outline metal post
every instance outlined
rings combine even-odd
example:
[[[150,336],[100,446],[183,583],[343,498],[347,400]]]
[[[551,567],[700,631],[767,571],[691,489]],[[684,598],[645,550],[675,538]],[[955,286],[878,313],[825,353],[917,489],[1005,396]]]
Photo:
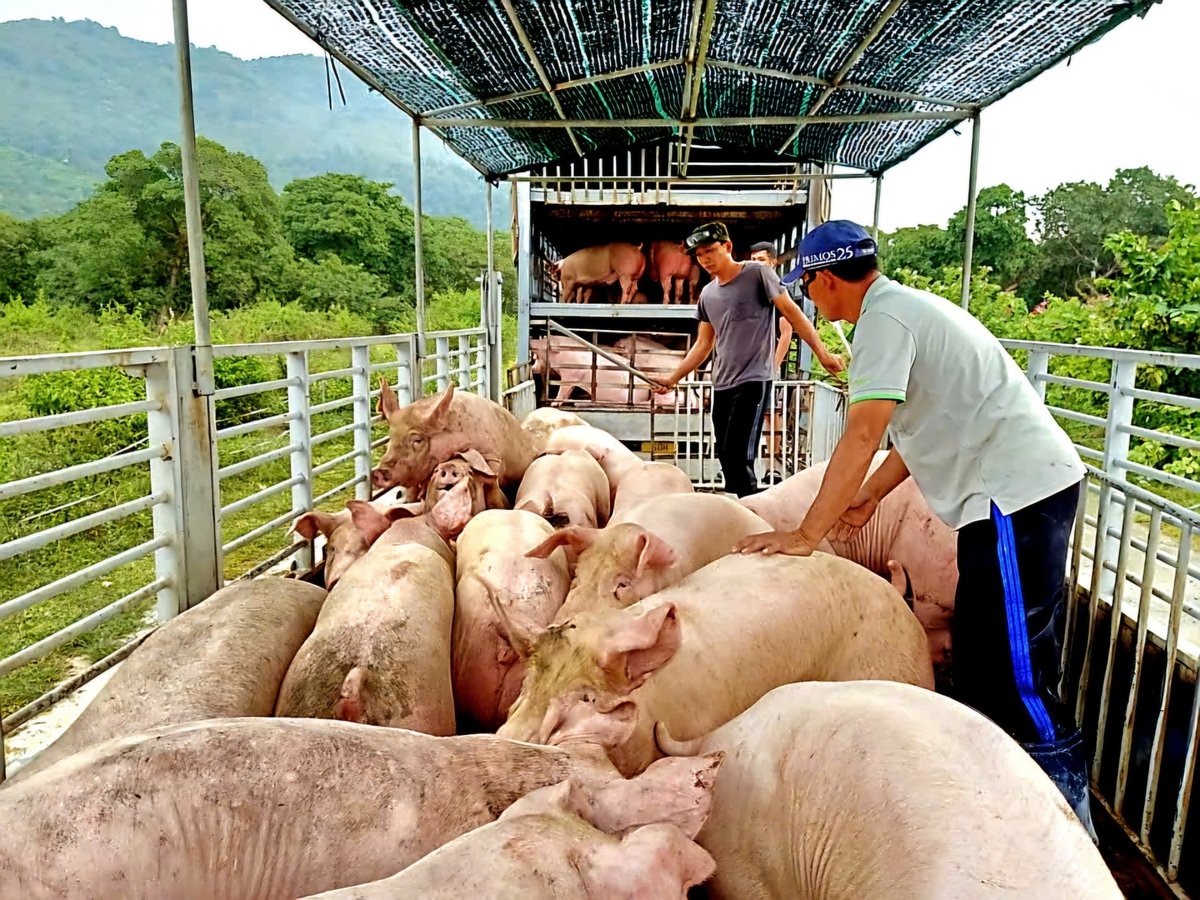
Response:
[[[196,396],[191,386],[194,361],[193,347],[171,347],[170,363],[148,367],[146,378],[147,398],[160,407],[147,415],[148,435],[151,445],[165,447],[165,457],[150,462],[151,491],[169,495],[169,502],[157,505],[152,512],[155,535],[171,534],[171,545],[156,552],[156,578],[170,577],[171,584],[158,594],[157,614],[160,622],[196,605],[217,591],[223,583],[217,453],[213,433],[212,398]]]
[[[435,342],[436,388],[439,392],[447,389],[450,379],[450,369],[449,358],[450,350],[448,337],[436,337]]]
[[[1049,352],[1042,350],[1030,350],[1028,354],[1028,358],[1026,370],[1027,377],[1040,399],[1045,403],[1046,383],[1043,379],[1048,374]]]
[[[501,287],[495,265],[494,226],[493,219],[493,185],[488,181],[486,187],[487,239],[487,269],[482,297],[486,313],[486,378],[485,387],[488,397],[497,402],[501,401],[503,390],[503,366],[502,345],[503,305]]]
[[[980,118],[979,109],[972,112],[972,139],[969,178],[969,184],[963,254],[963,277],[961,297],[961,305],[964,310],[969,310],[969,304],[977,198],[977,177],[980,133]]]
[[[288,382],[288,410],[292,417],[289,423],[289,441],[292,447],[290,456],[291,476],[302,480],[292,486],[292,512],[298,515],[313,508],[311,424],[309,389],[309,371],[306,351],[294,351],[286,354],[286,371]],[[296,562],[301,571],[307,571],[313,564],[311,543],[296,553]]]
[[[882,187],[882,182],[883,176],[880,174],[875,177],[875,192],[872,233],[877,245],[879,240],[879,229]]]
[[[425,352],[425,291],[423,257],[423,228],[422,175],[420,137],[420,122],[414,118],[412,122],[412,161],[414,176],[414,229],[415,293],[417,336],[417,353],[418,365]]]
[[[372,441],[371,422],[373,411],[370,393],[370,345],[353,346],[351,353],[352,377],[352,394],[355,399],[353,406],[355,459],[355,476],[359,480],[355,487],[355,495],[358,500],[369,500],[371,491],[371,445]]]
[[[1105,472],[1113,482],[1120,484],[1127,482],[1127,471],[1118,464],[1128,458],[1130,435],[1127,429],[1132,423],[1134,400],[1130,393],[1135,388],[1137,363],[1130,360],[1112,361],[1109,402],[1106,422],[1102,464]],[[1115,574],[1103,567],[1104,561],[1115,560],[1119,549],[1120,539],[1107,535],[1103,545],[1103,560],[1094,560],[1093,565],[1102,569],[1102,577],[1099,583],[1099,590],[1102,595],[1111,596],[1115,586]],[[1113,490],[1106,521],[1119,521],[1122,514],[1122,504],[1130,501],[1122,492],[1122,500],[1115,499],[1117,492]]]
[[[518,253],[517,268],[518,328],[518,344],[517,363],[530,361],[530,320],[532,296],[532,259],[533,247],[531,231],[530,184],[522,182],[515,185],[514,195],[517,205]]]
[[[472,381],[470,343],[470,336],[460,335],[457,340],[456,357],[457,364],[456,369],[456,376],[457,386],[467,392],[473,388]]]
[[[173,0],[175,46],[179,70],[182,129],[180,142],[191,288],[196,347],[194,380],[196,392],[206,397],[214,391],[212,346],[206,286],[206,270],[204,254],[191,74],[187,0]]]

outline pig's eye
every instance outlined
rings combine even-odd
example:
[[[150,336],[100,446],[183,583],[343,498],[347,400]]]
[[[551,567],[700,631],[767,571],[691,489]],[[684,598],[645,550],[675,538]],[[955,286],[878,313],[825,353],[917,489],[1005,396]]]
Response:
[[[632,581],[627,577],[622,577],[617,579],[614,585],[614,592],[618,593],[629,590],[632,586]]]
[[[423,435],[417,434],[412,434],[408,436],[407,441],[408,446],[415,448],[424,443],[425,439]]]

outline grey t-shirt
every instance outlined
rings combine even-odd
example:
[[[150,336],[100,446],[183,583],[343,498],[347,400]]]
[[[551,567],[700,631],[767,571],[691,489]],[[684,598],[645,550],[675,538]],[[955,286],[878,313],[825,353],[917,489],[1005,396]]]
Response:
[[[742,272],[723,286],[714,278],[702,289],[697,307],[696,318],[713,326],[716,338],[712,377],[714,388],[719,390],[731,388],[747,382],[771,380],[775,342],[775,322],[773,298],[784,292],[780,279],[774,270],[756,262],[748,261],[743,264]]]

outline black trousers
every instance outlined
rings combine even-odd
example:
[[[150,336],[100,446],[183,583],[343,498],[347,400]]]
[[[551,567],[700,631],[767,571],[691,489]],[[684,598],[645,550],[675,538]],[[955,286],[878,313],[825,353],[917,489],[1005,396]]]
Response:
[[[722,390],[714,390],[711,412],[717,456],[720,462],[727,491],[742,497],[757,493],[759,489],[754,464],[770,385],[770,381],[753,381]]]
[[[1065,576],[1068,544],[1076,513],[1080,487],[1079,483],[1006,517],[993,504],[990,519],[965,525],[958,533],[958,581],[952,630],[954,693],[956,698],[986,715],[1018,741],[1028,746],[1055,744],[1077,733],[1073,713],[1059,699],[1057,688],[1061,673],[1061,653],[1067,596]]]

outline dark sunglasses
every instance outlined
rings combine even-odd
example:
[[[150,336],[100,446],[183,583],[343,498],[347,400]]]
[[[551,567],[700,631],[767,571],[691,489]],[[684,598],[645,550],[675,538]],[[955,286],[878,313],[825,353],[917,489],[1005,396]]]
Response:
[[[814,271],[806,271],[801,274],[799,281],[800,290],[805,297],[811,300],[809,293],[809,288],[816,276]]]
[[[689,235],[685,240],[685,247],[689,252],[694,250],[700,245],[704,243],[724,241],[726,239],[719,229],[713,227],[706,227],[698,230]]]

